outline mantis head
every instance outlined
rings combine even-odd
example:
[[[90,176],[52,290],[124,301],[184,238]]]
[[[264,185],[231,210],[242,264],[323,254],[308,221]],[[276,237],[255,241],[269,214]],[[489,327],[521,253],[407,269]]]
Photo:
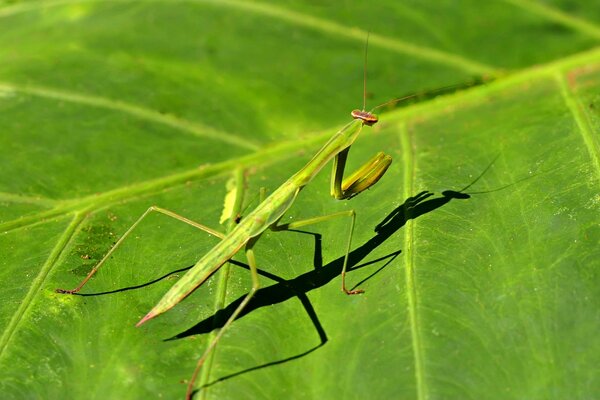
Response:
[[[356,109],[351,112],[351,116],[355,119],[359,119],[363,121],[363,125],[364,124],[371,126],[378,122],[378,118],[377,115],[373,114],[370,112]]]

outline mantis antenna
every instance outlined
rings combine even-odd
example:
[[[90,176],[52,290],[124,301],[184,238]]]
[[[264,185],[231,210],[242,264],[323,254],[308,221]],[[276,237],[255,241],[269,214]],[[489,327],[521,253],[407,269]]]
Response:
[[[366,98],[367,88],[366,84],[367,80],[367,67],[368,47],[370,32],[368,32],[365,47],[364,55],[363,76],[363,105],[362,110],[355,109],[351,112],[351,116],[355,119],[359,119],[363,121],[365,125],[371,126],[378,122],[378,117],[370,112],[365,111],[366,107]]]
[[[369,40],[370,32],[368,32],[365,45],[364,55],[363,76],[363,105],[362,110],[363,112],[366,108],[366,95],[367,87],[366,89],[367,75],[367,68],[368,48],[368,44]]]

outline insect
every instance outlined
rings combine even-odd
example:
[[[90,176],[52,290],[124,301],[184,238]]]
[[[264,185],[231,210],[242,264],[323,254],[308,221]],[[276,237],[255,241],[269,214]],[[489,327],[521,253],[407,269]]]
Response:
[[[360,289],[349,290],[346,285],[346,269],[350,250],[355,219],[355,210],[350,210],[288,223],[280,224],[280,220],[291,206],[302,189],[309,184],[327,163],[333,159],[333,167],[331,183],[331,195],[338,200],[350,199],[374,185],[384,175],[391,163],[391,157],[381,152],[377,153],[361,167],[347,178],[343,179],[346,162],[350,148],[359,135],[364,125],[371,126],[378,122],[378,118],[372,111],[391,102],[375,107],[371,112],[365,111],[366,95],[366,72],[368,41],[368,36],[365,47],[363,94],[363,109],[350,112],[353,120],[332,136],[304,167],[293,175],[258,205],[252,212],[244,216],[233,216],[234,228],[225,234],[188,219],[171,211],[153,205],[141,215],[74,290],[56,289],[58,293],[73,294],[79,292],[82,288],[144,218],[151,212],[158,212],[189,224],[221,239],[218,243],[189,270],[136,325],[138,327],[147,321],[171,309],[202,284],[217,270],[238,252],[244,248],[252,280],[252,287],[243,300],[208,346],[199,360],[187,387],[186,399],[191,399],[196,378],[204,362],[228,328],[249,302],[259,287],[257,268],[253,247],[263,232],[269,229],[276,231],[291,229],[340,217],[350,218],[350,226],[341,276],[341,286],[344,293],[351,295],[362,293]]]

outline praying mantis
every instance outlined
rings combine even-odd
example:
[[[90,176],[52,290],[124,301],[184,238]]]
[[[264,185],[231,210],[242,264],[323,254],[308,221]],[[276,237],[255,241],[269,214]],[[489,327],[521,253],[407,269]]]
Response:
[[[363,126],[372,126],[378,122],[378,118],[372,111],[392,102],[385,103],[365,112],[366,94],[366,71],[368,40],[368,35],[365,50],[363,92],[363,109],[350,112],[353,120],[338,131],[319,149],[309,162],[261,202],[253,211],[239,219],[233,229],[225,234],[166,209],[155,206],[148,208],[133,224],[80,283],[75,289],[56,289],[57,293],[72,294],[79,292],[90,279],[146,216],[154,211],[186,223],[213,235],[221,240],[180,279],[172,286],[160,300],[136,325],[136,328],[153,318],[171,309],[202,284],[217,270],[244,248],[252,280],[251,289],[208,346],[199,360],[187,386],[186,399],[190,400],[194,392],[194,384],[199,372],[208,356],[233,322],[248,304],[259,287],[258,271],[253,247],[267,228],[276,231],[293,229],[339,217],[346,217],[350,219],[350,225],[341,275],[341,288],[344,293],[351,295],[363,293],[361,289],[349,290],[346,285],[346,270],[351,246],[356,214],[354,210],[350,210],[288,223],[280,224],[280,220],[291,207],[298,195],[328,163],[333,160],[333,166],[331,182],[331,194],[335,199],[344,200],[350,199],[373,186],[384,175],[391,163],[391,157],[380,151],[376,154],[354,173],[344,179],[345,166],[350,148],[361,133]],[[407,97],[391,101],[400,101]]]

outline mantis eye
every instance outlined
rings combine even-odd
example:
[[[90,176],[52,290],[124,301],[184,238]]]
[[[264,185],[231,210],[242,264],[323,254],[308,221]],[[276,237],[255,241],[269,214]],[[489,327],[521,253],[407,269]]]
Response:
[[[366,111],[362,111],[357,109],[351,112],[351,116],[355,119],[359,119],[363,121],[363,123],[369,126],[371,126],[376,123],[378,122],[378,118],[376,115]]]

